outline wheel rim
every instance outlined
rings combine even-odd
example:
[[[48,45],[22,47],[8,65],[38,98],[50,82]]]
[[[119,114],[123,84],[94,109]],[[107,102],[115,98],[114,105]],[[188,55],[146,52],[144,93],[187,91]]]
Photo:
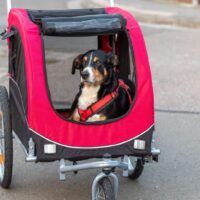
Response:
[[[102,186],[100,185],[98,185],[96,196],[96,200],[105,200],[105,194]]]
[[[3,179],[5,168],[5,148],[4,133],[4,127],[3,118],[3,114],[1,110],[0,113],[0,178],[1,182]]]

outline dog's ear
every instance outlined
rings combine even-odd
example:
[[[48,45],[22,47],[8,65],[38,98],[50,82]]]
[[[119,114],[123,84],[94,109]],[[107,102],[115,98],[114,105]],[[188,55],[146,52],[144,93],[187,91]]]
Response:
[[[107,62],[113,66],[114,67],[116,67],[119,63],[119,61],[117,55],[111,54],[113,53],[108,53],[107,55],[108,59],[107,57]]]
[[[72,68],[72,74],[76,74],[75,73],[76,70],[80,70],[82,68],[82,64],[83,54],[80,54],[80,55],[76,57],[73,61]]]

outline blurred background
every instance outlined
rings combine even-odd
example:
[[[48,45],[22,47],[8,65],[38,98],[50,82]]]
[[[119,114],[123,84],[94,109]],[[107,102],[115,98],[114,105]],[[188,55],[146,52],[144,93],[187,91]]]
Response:
[[[147,49],[152,72],[155,100],[155,124],[156,128],[155,135],[155,145],[161,149],[161,154],[159,162],[146,167],[142,176],[136,181],[127,180],[119,174],[120,184],[119,199],[136,200],[198,200],[200,196],[200,192],[199,188],[200,182],[200,159],[199,155],[200,147],[200,39],[200,0],[115,0],[115,5],[120,7],[132,13],[136,18],[141,26]],[[33,199],[50,200],[57,199],[64,200],[89,199],[90,195],[90,188],[92,180],[96,174],[96,170],[81,172],[76,176],[72,174],[68,175],[66,182],[58,182],[58,163],[46,164],[34,164],[28,163],[24,164],[24,156],[19,146],[15,143],[14,168],[14,173],[12,186],[10,192],[0,189],[0,194],[1,200],[10,200],[15,198],[17,200]],[[92,8],[109,6],[108,0],[38,0],[12,0],[12,7],[20,7],[32,9],[60,9],[83,8]],[[7,47],[5,41],[0,41],[0,84],[8,86],[8,83],[6,75],[8,66],[7,59]],[[6,0],[0,0],[0,33],[6,28],[7,21]],[[77,42],[73,45],[80,46],[80,51],[88,46],[86,42],[75,41]]]

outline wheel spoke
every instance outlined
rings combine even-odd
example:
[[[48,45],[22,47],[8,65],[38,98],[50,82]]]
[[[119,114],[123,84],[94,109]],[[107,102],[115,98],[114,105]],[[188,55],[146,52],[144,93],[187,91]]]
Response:
[[[0,122],[1,120],[0,125],[0,157],[2,153],[2,155],[3,155],[5,151],[4,148],[4,131],[3,116],[2,111],[0,111]]]
[[[0,113],[0,180],[3,180],[4,172],[5,168],[4,164],[5,160],[4,153],[5,155],[4,142],[5,142],[4,139],[4,129],[3,114],[1,110]]]
[[[0,180],[2,180],[4,175],[5,166],[4,165],[4,159],[5,159],[3,154],[0,154]]]
[[[1,135],[0,138],[0,154],[5,152],[5,147],[4,149],[5,145],[4,136]]]
[[[98,186],[96,197],[96,200],[105,200],[105,195],[102,187],[100,186]]]
[[[0,146],[0,154],[3,153],[4,153],[4,148],[1,144]]]

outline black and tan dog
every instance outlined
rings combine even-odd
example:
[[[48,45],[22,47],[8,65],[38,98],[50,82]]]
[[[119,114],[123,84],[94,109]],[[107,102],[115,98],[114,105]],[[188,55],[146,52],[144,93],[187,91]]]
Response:
[[[92,50],[80,55],[74,59],[72,69],[72,74],[74,74],[76,69],[80,70],[81,80],[80,90],[75,99],[72,106],[71,111],[71,115],[69,119],[76,121],[86,121],[90,122],[99,121],[116,118],[126,113],[129,108],[131,101],[131,96],[128,90],[128,86],[122,81],[117,79],[117,74],[115,69],[118,64],[117,56],[110,53],[106,53],[100,50]]]

